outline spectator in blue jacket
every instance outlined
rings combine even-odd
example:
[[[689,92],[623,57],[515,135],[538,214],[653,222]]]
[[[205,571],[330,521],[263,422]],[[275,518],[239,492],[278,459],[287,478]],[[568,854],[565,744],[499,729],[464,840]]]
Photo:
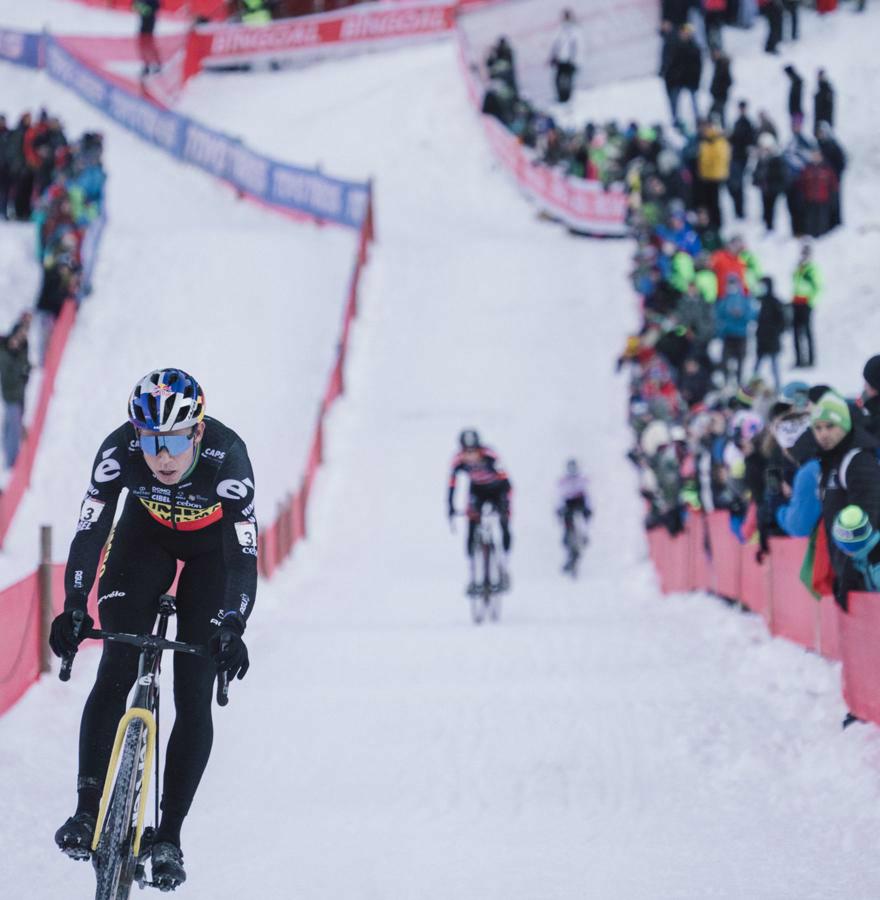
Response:
[[[742,371],[750,322],[755,320],[757,313],[752,300],[745,293],[737,275],[729,274],[727,280],[726,290],[723,297],[717,301],[715,306],[716,324],[716,333],[723,343],[721,363],[726,382],[733,374],[737,385],[742,382]],[[731,361],[735,364],[731,373]]]
[[[821,473],[820,465],[818,459],[812,459],[798,469],[792,487],[782,486],[783,494],[787,493],[790,499],[776,510],[776,521],[780,528],[790,536],[797,537],[810,536],[821,516],[821,502],[819,498],[819,484]]]
[[[700,239],[693,227],[687,222],[683,208],[673,210],[670,214],[666,225],[661,225],[656,228],[656,233],[663,242],[671,242],[679,251],[683,251],[695,257],[699,254],[702,248]]]

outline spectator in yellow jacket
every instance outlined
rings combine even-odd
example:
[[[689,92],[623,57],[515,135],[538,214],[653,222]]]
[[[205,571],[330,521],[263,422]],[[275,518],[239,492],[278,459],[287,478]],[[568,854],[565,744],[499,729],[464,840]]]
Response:
[[[719,197],[720,189],[728,180],[730,172],[731,148],[726,136],[715,119],[701,123],[697,161],[697,180],[695,185],[697,206],[704,206],[708,211],[711,225],[718,230],[722,225]]]

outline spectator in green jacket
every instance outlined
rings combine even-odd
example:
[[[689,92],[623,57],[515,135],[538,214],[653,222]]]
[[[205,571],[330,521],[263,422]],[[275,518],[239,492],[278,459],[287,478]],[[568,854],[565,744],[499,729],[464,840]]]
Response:
[[[811,327],[811,316],[822,287],[822,279],[820,271],[813,258],[811,244],[804,242],[801,249],[800,259],[793,273],[792,298],[794,339],[796,358],[796,367],[811,367],[815,365],[814,343]]]

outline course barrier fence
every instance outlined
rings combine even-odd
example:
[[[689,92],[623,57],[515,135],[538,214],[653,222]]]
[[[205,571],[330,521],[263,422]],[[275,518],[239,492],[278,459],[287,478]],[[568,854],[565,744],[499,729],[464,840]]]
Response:
[[[534,152],[522,144],[518,138],[493,117],[481,113],[485,86],[480,75],[480,67],[471,47],[465,30],[460,27],[456,30],[461,68],[471,102],[480,115],[482,124],[495,157],[521,190],[544,215],[562,223],[574,232],[594,236],[621,237],[629,233],[626,223],[627,199],[624,189],[617,187],[605,188],[598,182],[567,175],[557,169],[540,164]]]
[[[664,594],[703,590],[739,603],[763,618],[770,632],[831,660],[842,662],[843,694],[849,711],[859,718],[880,724],[880,601],[880,593],[850,592],[847,612],[828,595],[816,600],[799,578],[808,542],[806,538],[776,537],[769,539],[769,552],[759,559],[756,544],[742,544],[730,530],[727,511],[716,511],[708,514],[690,513],[684,531],[673,537],[662,527],[647,531],[648,550]]]

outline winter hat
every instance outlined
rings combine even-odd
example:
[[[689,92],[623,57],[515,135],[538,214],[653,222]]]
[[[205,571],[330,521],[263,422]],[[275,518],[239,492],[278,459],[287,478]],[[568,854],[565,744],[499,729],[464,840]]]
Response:
[[[848,405],[843,397],[830,389],[816,401],[810,413],[810,421],[812,426],[819,422],[825,422],[842,428],[846,433],[852,429],[852,421]]]
[[[863,375],[865,381],[872,389],[880,391],[880,354],[870,357],[864,366]]]
[[[805,410],[810,402],[810,388],[805,382],[799,381],[793,381],[783,386],[781,393],[781,398],[787,401],[796,409]],[[820,394],[825,392],[826,387]]]
[[[833,525],[832,534],[835,543],[846,555],[860,560],[865,559],[868,555],[880,541],[880,533],[873,528],[867,515],[862,508],[856,505],[849,505],[838,514]]]
[[[786,450],[790,450],[809,427],[810,421],[809,415],[805,413],[792,413],[781,417],[774,421],[771,427],[772,433],[780,447]]]

